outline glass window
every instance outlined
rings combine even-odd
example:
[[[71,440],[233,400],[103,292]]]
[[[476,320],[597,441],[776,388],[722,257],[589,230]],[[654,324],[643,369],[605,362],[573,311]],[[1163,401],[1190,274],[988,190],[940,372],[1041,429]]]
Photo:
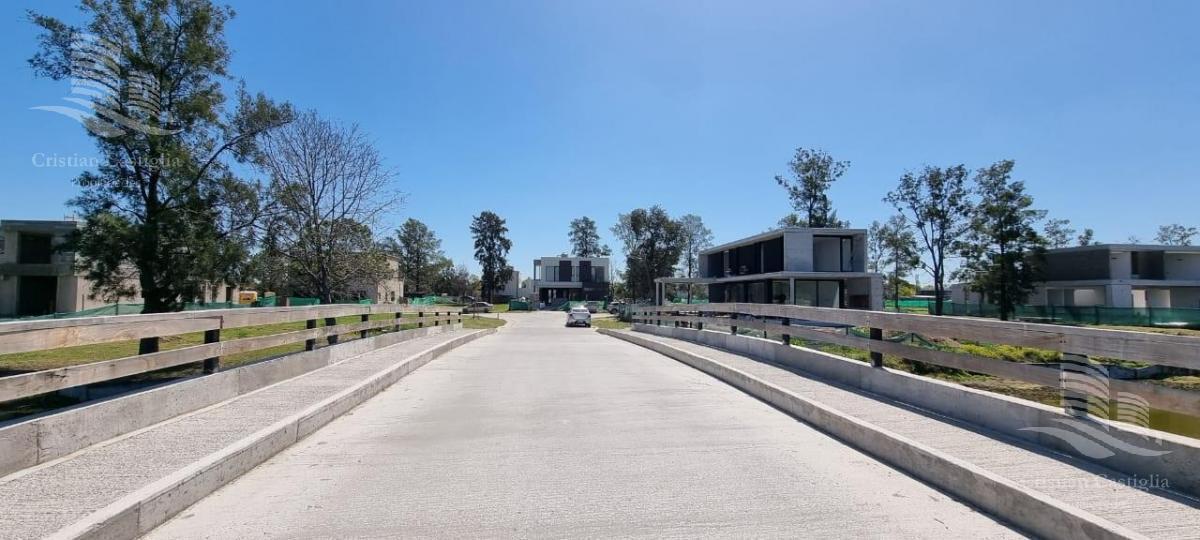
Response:
[[[817,283],[814,281],[807,281],[799,280],[795,282],[794,304],[804,306],[813,306],[817,305]]]
[[[840,283],[835,281],[819,281],[818,284],[818,305],[821,307],[841,307],[840,296]]]
[[[752,303],[768,303],[767,294],[767,283],[760,281],[748,283],[748,297],[747,302]]]
[[[841,270],[848,272],[853,271],[853,260],[854,246],[852,237],[845,237],[841,239]]]
[[[784,304],[788,302],[788,282],[781,280],[773,280],[771,283],[771,303]]]

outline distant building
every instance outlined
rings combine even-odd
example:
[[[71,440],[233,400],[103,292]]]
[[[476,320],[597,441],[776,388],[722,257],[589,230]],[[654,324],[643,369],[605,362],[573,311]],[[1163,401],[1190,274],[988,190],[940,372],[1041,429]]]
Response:
[[[657,303],[664,303],[666,286],[707,285],[709,302],[777,303],[809,306],[879,310],[883,308],[883,279],[881,274],[866,272],[867,231],[863,229],[813,228],[787,227],[721,245],[702,251],[699,258],[699,278],[666,277],[657,279]]]
[[[1046,255],[1045,281],[1040,283],[1027,301],[1028,305],[1081,306],[1099,306],[1133,308],[1200,308],[1200,246],[1137,245],[1127,244],[1101,244],[1049,250]],[[962,291],[954,300],[979,301],[978,296]]]
[[[386,257],[389,271],[386,277],[379,279],[359,279],[348,288],[359,299],[369,299],[375,304],[398,303],[404,298],[404,289],[405,283],[400,277],[400,259],[394,256],[388,255]]]
[[[515,269],[510,268],[511,274],[509,280],[505,282],[503,286],[494,292],[495,298],[503,300],[508,300],[520,297],[520,273]]]
[[[81,311],[112,304],[91,296],[91,282],[75,272],[75,253],[56,251],[80,225],[78,221],[0,220],[0,317],[21,317]],[[123,302],[141,303],[140,295],[119,299]]]
[[[567,301],[606,300],[610,293],[610,260],[606,257],[543,257],[534,261],[532,281],[532,301],[544,302],[548,305],[553,305]]]

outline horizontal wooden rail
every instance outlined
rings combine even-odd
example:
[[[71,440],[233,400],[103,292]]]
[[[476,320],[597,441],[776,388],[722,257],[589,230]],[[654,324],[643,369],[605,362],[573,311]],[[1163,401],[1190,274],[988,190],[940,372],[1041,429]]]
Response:
[[[1064,378],[1060,367],[1000,360],[934,348],[882,340],[882,330],[916,333],[922,336],[1041,348],[1079,357],[1098,356],[1200,370],[1200,338],[1140,332],[1000,321],[771,304],[725,303],[698,305],[637,306],[632,309],[634,322],[653,325],[671,324],[712,330],[714,326],[759,331],[763,333],[839,345],[867,351],[879,366],[884,354],[933,365],[1027,382],[1049,387],[1062,387]],[[1107,381],[1111,397],[1123,393],[1137,394],[1153,408],[1200,416],[1200,393],[1135,381],[1112,379]],[[881,330],[873,338],[856,336],[845,331],[849,326]]]
[[[946,338],[1023,346],[1069,353],[1112,358],[1200,370],[1200,338],[1120,330],[1113,330],[1034,323],[983,320],[975,318],[939,316],[772,304],[721,303],[715,304],[668,306],[637,306],[635,312],[647,315],[661,313],[687,312],[698,313],[733,313],[758,317],[784,318],[915,333],[928,337]]]
[[[81,345],[289,322],[310,321],[309,328],[275,334],[208,343],[152,353],[28,373],[0,378],[0,403],[65,389],[213,359],[226,355],[241,353],[357,332],[411,325],[428,326],[461,322],[462,314],[445,309],[429,309],[390,305],[327,306],[269,309],[264,313],[249,313],[253,308],[181,313],[103,317],[88,319],[0,323],[0,352],[25,352]],[[367,317],[373,314],[393,314],[388,318],[317,327],[315,321],[353,315]]]

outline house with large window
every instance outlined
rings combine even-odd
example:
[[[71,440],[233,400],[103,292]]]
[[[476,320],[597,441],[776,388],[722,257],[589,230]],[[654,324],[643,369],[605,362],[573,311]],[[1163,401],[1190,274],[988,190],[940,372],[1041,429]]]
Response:
[[[1127,244],[1101,244],[1048,250],[1045,261],[1045,281],[1040,283],[1027,302],[1031,305],[1078,306],[1099,306],[1137,308],[1200,308],[1200,246],[1133,245]]]
[[[543,257],[533,261],[532,290],[534,298],[548,306],[553,306],[568,301],[599,301],[608,299],[610,292],[610,261],[608,257]]]
[[[78,221],[1,220],[0,225],[0,317],[16,317],[75,312],[100,307],[110,303],[92,296],[91,282],[75,271],[75,253],[58,249],[80,225]],[[121,302],[141,303],[140,296],[117,299]]]
[[[709,302],[777,303],[821,307],[864,309],[883,309],[883,279],[882,274],[867,272],[867,230],[861,229],[788,227],[771,231],[714,247],[701,252],[699,260],[699,276],[690,278],[668,277],[656,279],[657,303],[666,303],[676,296],[674,291],[698,285],[706,286]]]

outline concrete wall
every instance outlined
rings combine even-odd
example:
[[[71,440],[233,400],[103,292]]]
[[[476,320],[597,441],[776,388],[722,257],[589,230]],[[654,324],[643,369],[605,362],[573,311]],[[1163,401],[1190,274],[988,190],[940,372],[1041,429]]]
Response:
[[[1200,280],[1200,253],[1166,253],[1164,257],[1164,279],[1171,280]]]
[[[1200,496],[1200,470],[1194,465],[1200,462],[1200,441],[1164,432],[1113,422],[1067,416],[1061,409],[885,368],[875,368],[866,363],[806,348],[783,345],[775,341],[706,330],[635,324],[633,328],[637,331],[696,342],[754,358],[788,366],[820,378],[870,392],[997,432],[1002,435],[1034,444],[1142,478],[1168,478],[1172,489]],[[1085,422],[1126,444],[1169,452],[1163,455],[1150,457],[1121,452],[1104,459],[1089,458],[1060,438],[1023,428],[1062,425],[1064,420]]]
[[[809,272],[813,271],[814,266],[812,247],[813,236],[811,232],[800,230],[785,230],[783,234],[784,240],[784,271]]]
[[[141,390],[108,400],[88,403],[68,410],[0,427],[0,476],[66,455],[96,443],[190,412],[370,351],[419,337],[461,328],[455,324],[434,326],[383,334],[365,339],[359,339],[203,376]]]
[[[838,272],[842,270],[841,265],[841,239],[833,237],[814,237],[812,246],[813,270],[819,272]]]
[[[1200,287],[1172,287],[1170,300],[1172,307],[1179,308],[1191,308],[1195,309],[1200,308]]]

